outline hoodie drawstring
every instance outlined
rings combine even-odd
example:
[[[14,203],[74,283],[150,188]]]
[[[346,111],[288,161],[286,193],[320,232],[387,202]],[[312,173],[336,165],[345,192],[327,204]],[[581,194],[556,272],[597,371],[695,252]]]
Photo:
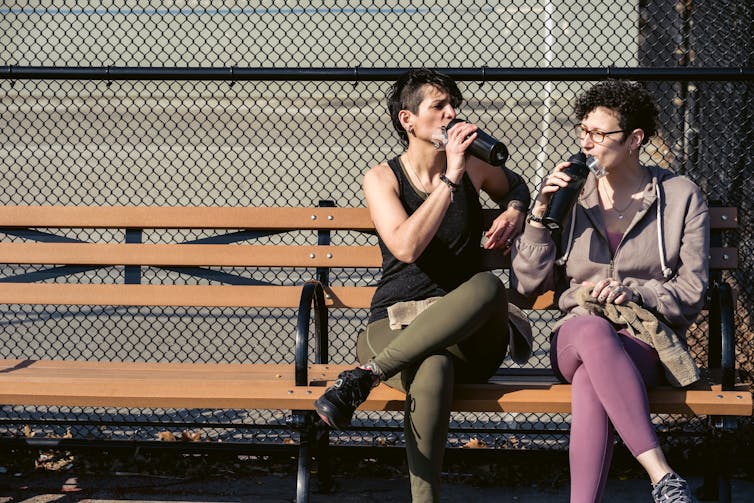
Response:
[[[569,231],[569,236],[567,242],[566,248],[563,255],[554,262],[559,266],[563,266],[566,262],[570,253],[572,246],[575,226],[576,216],[576,208],[574,207],[571,213],[571,223]]]
[[[667,280],[673,275],[673,271],[667,266],[664,248],[664,235],[661,215],[662,197],[659,183],[654,185],[657,198],[656,214],[658,238],[658,249],[663,277]]]

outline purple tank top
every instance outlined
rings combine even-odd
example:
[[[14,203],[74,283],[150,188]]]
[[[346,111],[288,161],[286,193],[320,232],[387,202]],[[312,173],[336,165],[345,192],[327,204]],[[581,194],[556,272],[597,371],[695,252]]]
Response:
[[[623,233],[613,232],[607,232],[607,235],[611,252],[614,255],[621,240],[623,236]]]

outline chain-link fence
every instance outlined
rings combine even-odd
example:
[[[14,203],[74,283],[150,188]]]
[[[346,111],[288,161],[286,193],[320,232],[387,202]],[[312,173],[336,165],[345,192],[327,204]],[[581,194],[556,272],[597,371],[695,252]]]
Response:
[[[727,278],[738,292],[738,364],[745,379],[754,375],[754,344],[751,328],[753,242],[751,232],[754,90],[752,68],[754,7],[750,1],[690,2],[632,1],[623,2],[518,0],[511,2],[428,0],[407,6],[394,1],[263,1],[252,7],[214,0],[66,2],[3,2],[0,6],[0,204],[294,206],[330,199],[340,206],[364,206],[360,178],[367,168],[401,152],[385,108],[386,90],[400,69],[423,66],[442,68],[458,79],[466,101],[459,112],[505,142],[511,154],[507,166],[527,177],[532,191],[551,168],[579,147],[571,132],[573,98],[596,78],[619,74],[646,82],[661,106],[661,133],[645,148],[643,161],[667,166],[699,183],[708,200],[739,207],[741,232],[728,243],[741,249],[740,270]],[[153,310],[114,308],[108,311],[2,308],[3,355],[197,361],[291,361],[290,333],[295,314],[290,310]],[[54,410],[44,413],[49,424],[83,424],[87,435],[102,435],[101,419],[106,415],[125,437],[150,436],[154,429],[200,423],[254,432],[255,438],[268,438],[255,424],[282,424],[283,412]],[[511,447],[509,433],[533,430],[554,432],[542,444],[561,445],[562,417],[523,415],[459,415],[452,427],[473,436],[488,427],[503,432],[489,443]],[[355,334],[365,322],[365,313],[352,312],[332,329],[332,362],[353,362]],[[701,429],[701,422],[662,416],[657,424],[668,430]],[[295,282],[298,277],[266,271],[239,272],[268,281]],[[358,421],[365,426],[395,423],[393,416],[362,415]],[[705,362],[703,329],[691,331],[700,362]],[[97,271],[94,281],[115,281],[120,272]],[[81,240],[121,239],[84,232]],[[34,422],[36,411],[12,411]],[[547,324],[538,319],[535,330],[546,334]],[[347,243],[365,238],[350,235],[339,238]],[[157,272],[146,280],[165,281]]]

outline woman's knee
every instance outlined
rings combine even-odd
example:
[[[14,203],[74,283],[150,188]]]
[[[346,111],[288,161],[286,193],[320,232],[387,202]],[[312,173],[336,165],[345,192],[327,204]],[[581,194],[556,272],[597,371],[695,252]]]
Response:
[[[602,317],[591,315],[585,315],[572,318],[564,323],[558,330],[558,345],[574,345],[581,346],[604,342],[608,340],[619,342],[618,335],[611,323]]]
[[[611,323],[604,318],[599,316],[588,314],[590,315],[585,315],[574,317],[568,320],[561,326],[561,330],[565,329],[570,330],[582,331],[586,329],[596,331],[613,330]]]
[[[471,301],[475,302],[481,305],[487,304],[498,309],[501,305],[507,305],[507,292],[504,284],[497,276],[490,272],[479,272],[466,282],[465,286]]]
[[[577,369],[581,366],[584,360],[594,353],[594,348],[607,344],[613,344],[617,347],[621,344],[618,336],[611,324],[601,317],[588,315],[568,319],[559,329],[551,341],[553,345],[550,352],[551,364],[559,377],[568,382],[572,382]]]
[[[415,397],[436,397],[441,394],[451,393],[454,380],[454,375],[455,371],[453,357],[445,352],[428,356],[415,367],[411,371],[406,377],[410,379],[410,382],[404,382],[404,387]]]

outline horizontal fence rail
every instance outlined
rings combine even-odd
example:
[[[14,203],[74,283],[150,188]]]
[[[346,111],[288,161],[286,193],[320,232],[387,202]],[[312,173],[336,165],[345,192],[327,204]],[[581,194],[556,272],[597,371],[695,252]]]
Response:
[[[0,66],[0,78],[9,79],[146,80],[172,80],[267,81],[287,80],[308,81],[393,81],[408,68],[258,68],[226,67],[209,68],[195,67],[174,68],[156,67],[68,67]],[[742,81],[754,79],[754,67],[674,67],[620,68],[614,67],[580,68],[509,68],[481,67],[477,68],[436,68],[459,81],[592,81],[610,78],[619,78],[643,81]]]

